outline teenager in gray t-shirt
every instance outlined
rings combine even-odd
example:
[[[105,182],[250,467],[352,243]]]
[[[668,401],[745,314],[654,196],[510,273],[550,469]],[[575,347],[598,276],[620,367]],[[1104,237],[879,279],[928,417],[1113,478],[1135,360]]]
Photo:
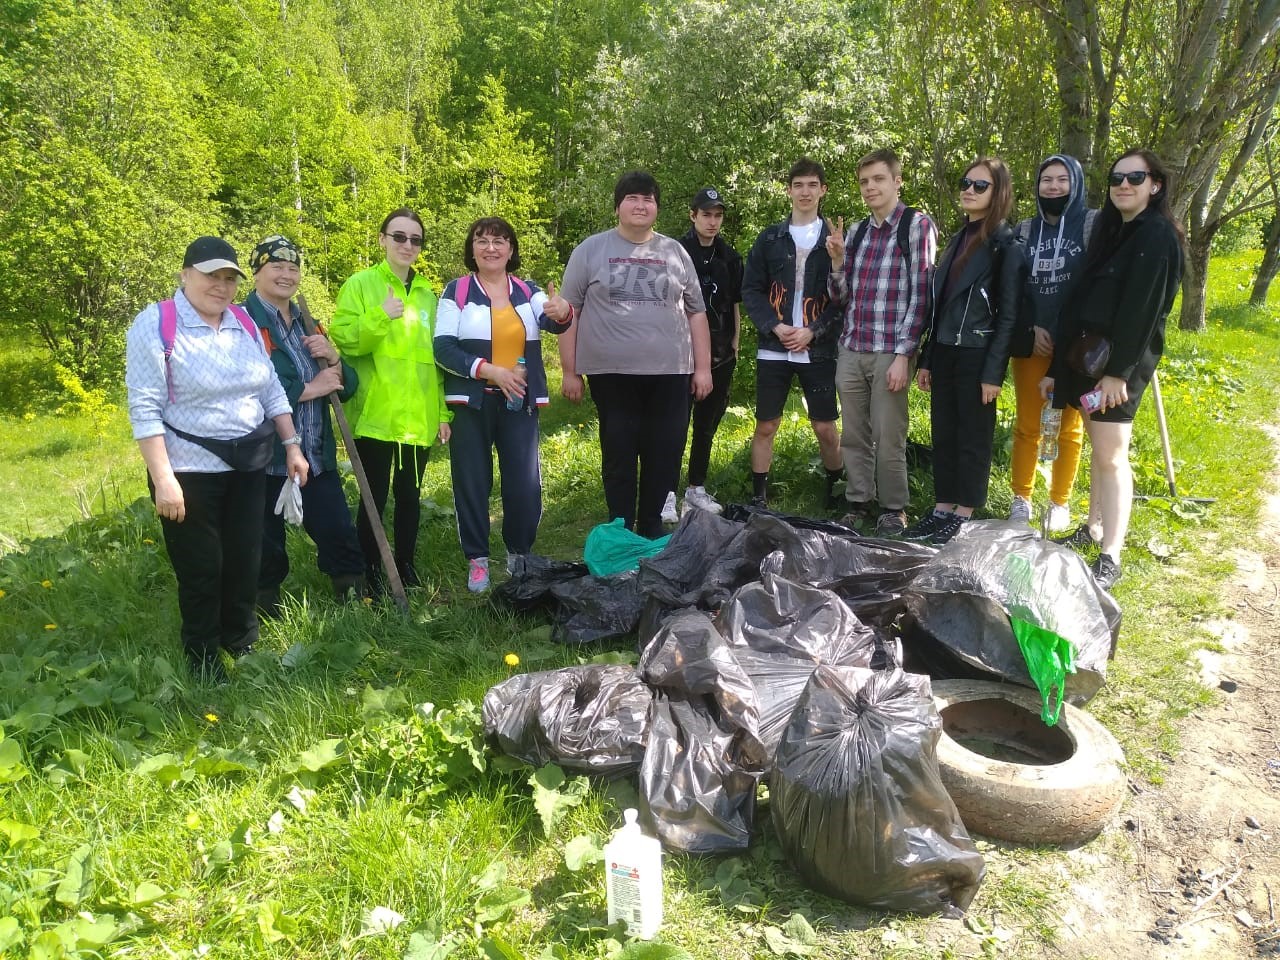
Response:
[[[690,398],[701,399],[710,389],[710,349],[706,313],[696,272],[687,253],[677,241],[654,232],[661,192],[653,176],[638,170],[624,175],[614,188],[618,228],[589,237],[571,254],[559,295],[549,300],[544,312],[555,321],[576,316],[576,321],[560,341],[564,396],[574,402],[582,400],[585,374],[599,417],[603,484],[610,518],[622,517],[627,527],[651,538],[662,534],[661,512],[668,493],[676,489],[687,430]]]

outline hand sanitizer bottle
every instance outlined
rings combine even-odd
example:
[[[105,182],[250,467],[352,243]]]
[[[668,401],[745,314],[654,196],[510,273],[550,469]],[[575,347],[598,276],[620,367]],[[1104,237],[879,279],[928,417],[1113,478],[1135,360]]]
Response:
[[[637,810],[630,808],[624,811],[624,824],[604,848],[608,921],[610,926],[619,920],[625,921],[629,935],[648,940],[656,934],[662,922],[663,901],[661,867],[661,846],[659,841],[642,833],[637,820]]]

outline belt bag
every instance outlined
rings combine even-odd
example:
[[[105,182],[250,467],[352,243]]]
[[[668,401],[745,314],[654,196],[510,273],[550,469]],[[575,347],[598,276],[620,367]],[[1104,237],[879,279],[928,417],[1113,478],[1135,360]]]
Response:
[[[1111,354],[1112,344],[1108,338],[1095,332],[1084,331],[1074,340],[1068,349],[1066,361],[1069,368],[1089,378],[1097,379],[1103,376]]]
[[[169,424],[165,424],[176,436],[200,446],[214,454],[235,471],[250,472],[264,469],[271,462],[276,434],[274,421],[266,418],[260,425],[248,434],[233,439],[214,439],[191,434],[176,428]]]

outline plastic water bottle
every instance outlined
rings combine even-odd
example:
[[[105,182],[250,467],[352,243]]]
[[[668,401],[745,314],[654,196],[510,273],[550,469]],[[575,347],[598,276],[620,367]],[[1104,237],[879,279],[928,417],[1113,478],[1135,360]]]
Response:
[[[604,848],[608,921],[611,926],[620,919],[626,923],[628,935],[650,940],[657,932],[662,923],[663,901],[661,866],[661,846],[658,840],[643,834],[637,821],[637,809],[629,808],[624,811],[624,824]]]
[[[506,409],[513,411],[520,411],[524,409],[525,397],[520,397],[506,400]],[[527,391],[527,362],[525,357],[519,357],[516,362],[516,369],[524,374],[526,391]]]
[[[1062,415],[1062,410],[1053,407],[1053,394],[1050,393],[1042,409],[1040,423],[1039,459],[1043,461],[1055,461],[1058,455],[1059,443]]]

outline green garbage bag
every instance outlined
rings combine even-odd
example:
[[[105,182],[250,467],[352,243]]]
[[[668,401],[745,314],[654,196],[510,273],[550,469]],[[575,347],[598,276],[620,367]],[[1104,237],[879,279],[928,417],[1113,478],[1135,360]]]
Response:
[[[587,535],[584,550],[584,560],[591,574],[596,576],[605,577],[637,569],[640,560],[661,552],[671,539],[670,535],[654,540],[650,540],[626,529],[622,518],[617,518],[608,523],[597,525]]]
[[[1075,673],[1075,651],[1070,641],[1056,633],[1014,616],[1010,616],[1010,623],[1031,676],[1042,697],[1042,719],[1049,727],[1057,724],[1061,711],[1066,674]]]

